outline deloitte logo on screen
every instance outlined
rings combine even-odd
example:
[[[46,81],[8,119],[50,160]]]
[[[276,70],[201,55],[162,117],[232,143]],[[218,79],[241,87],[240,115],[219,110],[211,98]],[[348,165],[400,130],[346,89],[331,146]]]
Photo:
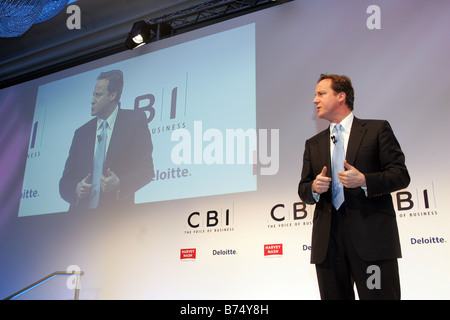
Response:
[[[23,190],[21,195],[21,199],[30,199],[39,197],[39,191],[35,189],[29,188],[30,189]]]
[[[190,177],[191,175],[188,169],[184,168],[177,167],[175,168],[169,168],[166,170],[155,169],[155,177],[151,180],[154,181],[160,181],[177,179]]]

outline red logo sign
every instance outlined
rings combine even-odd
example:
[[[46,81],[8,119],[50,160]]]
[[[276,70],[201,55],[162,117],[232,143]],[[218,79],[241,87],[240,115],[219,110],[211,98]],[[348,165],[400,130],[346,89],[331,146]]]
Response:
[[[264,256],[279,255],[283,255],[283,245],[281,244],[266,244],[268,245],[264,245]]]
[[[192,248],[188,249],[181,249],[180,252],[180,259],[196,259],[196,248]]]

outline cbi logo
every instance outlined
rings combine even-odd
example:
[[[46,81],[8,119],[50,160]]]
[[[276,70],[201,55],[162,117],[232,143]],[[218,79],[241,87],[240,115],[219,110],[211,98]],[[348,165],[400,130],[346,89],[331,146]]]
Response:
[[[178,98],[187,95],[187,74],[180,74],[177,80],[172,79],[172,84],[165,84],[161,89],[151,93],[147,93],[136,97],[134,101],[134,110],[143,110],[147,115],[147,121],[149,124],[156,125],[152,121],[160,123],[151,129],[153,134],[169,131],[185,127],[185,123],[172,123],[171,121],[175,121],[179,115],[186,116],[186,105],[184,100]],[[169,126],[167,122],[171,122]],[[154,93],[157,91],[159,94]]]
[[[134,110],[138,109],[149,112],[149,116],[147,118],[149,124],[155,117],[156,113],[156,109],[154,107],[156,100],[155,94],[150,93],[148,94],[142,95],[135,98],[134,105]],[[171,99],[169,113],[169,118],[173,120],[176,116],[177,98],[178,87],[174,87],[171,91]],[[161,96],[159,100],[163,101],[163,96]]]
[[[218,231],[232,231],[233,220],[234,220],[233,210],[228,208],[221,209],[217,209],[202,211],[195,211],[190,213],[187,217],[187,228],[191,229],[187,233],[193,232],[194,233],[198,233],[209,232],[213,230]]]
[[[399,191],[395,193],[396,210],[400,217],[410,216],[427,215],[437,215],[436,198],[433,182],[427,188],[419,187],[412,191],[412,189],[405,190]]]
[[[41,154],[40,149],[42,142],[43,125],[41,124],[45,122],[41,120],[43,119],[39,119],[34,122],[30,139],[29,147],[27,157],[28,161],[30,159],[39,158]]]
[[[306,204],[303,202],[295,202],[292,206],[292,216],[290,216],[291,213],[289,209],[286,209],[284,204],[277,204],[271,209],[270,214],[271,217],[274,221],[279,222],[285,221],[287,216],[289,221],[290,220],[298,220],[305,219],[307,216]]]

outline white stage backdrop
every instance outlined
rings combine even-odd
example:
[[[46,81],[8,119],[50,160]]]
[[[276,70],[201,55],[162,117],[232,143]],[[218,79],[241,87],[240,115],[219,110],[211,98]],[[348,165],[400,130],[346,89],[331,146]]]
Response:
[[[320,73],[346,74],[352,78],[355,91],[355,115],[360,118],[386,119],[390,122],[405,154],[412,181],[408,188],[392,194],[397,213],[403,256],[399,261],[403,299],[449,299],[450,231],[449,171],[446,127],[450,118],[448,91],[450,8],[449,1],[390,0],[370,1],[295,1],[154,43],[136,50],[115,55],[0,91],[1,154],[0,279],[0,299],[55,271],[80,269],[86,272],[81,279],[80,299],[319,299],[314,266],[309,263],[313,206],[303,204],[297,194],[305,140],[329,125],[316,117],[313,102],[315,86]],[[90,102],[98,73],[114,69],[123,70],[125,81],[122,105],[125,109],[145,109],[154,146],[155,179],[136,194],[136,205],[129,211],[67,213],[68,204],[59,197],[58,184],[75,129],[90,119]],[[73,297],[73,279],[57,278],[23,295],[22,299],[69,299]]]

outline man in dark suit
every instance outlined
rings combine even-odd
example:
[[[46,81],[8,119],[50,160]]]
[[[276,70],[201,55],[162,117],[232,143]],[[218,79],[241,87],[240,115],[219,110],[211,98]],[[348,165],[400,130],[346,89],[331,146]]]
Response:
[[[401,257],[401,251],[395,211],[390,193],[407,187],[410,181],[403,152],[388,122],[383,120],[362,120],[353,116],[354,91],[350,79],[346,76],[322,74],[316,87],[314,103],[317,107],[318,117],[330,121],[330,127],[306,141],[301,179],[298,189],[299,196],[306,204],[316,204],[313,219],[311,262],[316,265],[320,295],[322,299],[355,299],[353,285],[356,285],[360,299],[400,299],[400,286],[397,259]],[[343,142],[342,169],[332,172],[333,154]],[[338,196],[340,189],[343,199],[334,206],[332,199],[334,195]],[[333,128],[342,125],[339,135]],[[336,192],[332,190],[336,181]]]
[[[95,117],[76,130],[74,136],[60,184],[60,196],[70,204],[69,210],[85,210],[89,208],[113,208],[120,204],[133,204],[135,192],[150,182],[154,176],[152,153],[153,147],[145,113],[140,111],[120,109],[120,101],[123,85],[123,73],[119,70],[113,70],[108,72],[101,73],[95,86],[91,106],[91,115]],[[96,158],[101,153],[100,167],[98,175],[94,171]],[[97,200],[92,201],[97,193]]]

